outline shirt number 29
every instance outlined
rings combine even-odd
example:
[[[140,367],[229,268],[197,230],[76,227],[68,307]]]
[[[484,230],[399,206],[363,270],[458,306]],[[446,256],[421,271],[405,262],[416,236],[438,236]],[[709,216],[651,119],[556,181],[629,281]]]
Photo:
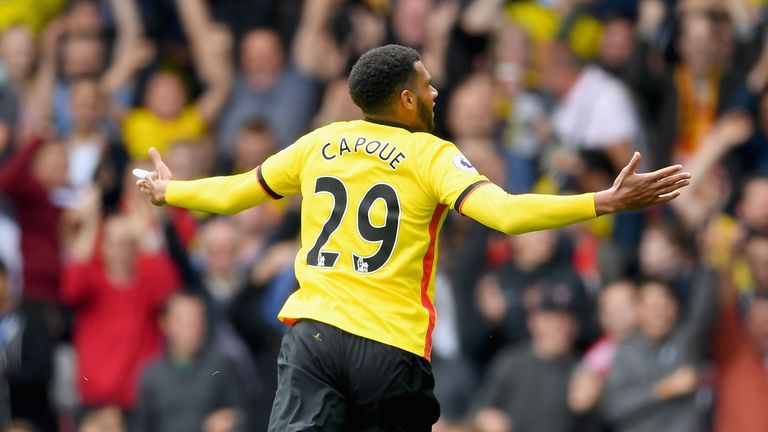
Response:
[[[400,219],[400,204],[398,195],[393,187],[384,183],[378,183],[370,187],[357,206],[357,231],[361,238],[372,243],[379,243],[379,248],[375,253],[369,256],[362,256],[352,251],[352,257],[354,270],[359,273],[371,273],[377,271],[387,263],[394,250],[398,235]],[[331,195],[334,202],[333,207],[314,244],[307,254],[307,262],[309,266],[324,268],[334,268],[342,252],[322,249],[340,225],[347,212],[348,204],[348,195],[346,187],[342,181],[335,177],[324,176],[316,179],[314,194],[326,193]],[[386,216],[382,225],[374,225],[370,218],[370,210],[377,200],[382,200],[386,207]]]

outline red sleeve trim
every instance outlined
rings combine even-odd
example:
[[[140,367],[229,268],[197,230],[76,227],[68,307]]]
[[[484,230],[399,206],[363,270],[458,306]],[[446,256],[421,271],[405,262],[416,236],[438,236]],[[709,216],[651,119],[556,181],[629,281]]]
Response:
[[[491,183],[487,180],[481,180],[470,185],[460,194],[455,203],[454,208],[456,211],[463,215],[461,209],[464,203],[469,196],[479,187],[486,184]]]
[[[257,178],[259,185],[265,193],[273,199],[277,200],[283,198],[283,196],[278,194],[274,190],[270,188],[263,176],[261,169],[261,166],[257,166]]]

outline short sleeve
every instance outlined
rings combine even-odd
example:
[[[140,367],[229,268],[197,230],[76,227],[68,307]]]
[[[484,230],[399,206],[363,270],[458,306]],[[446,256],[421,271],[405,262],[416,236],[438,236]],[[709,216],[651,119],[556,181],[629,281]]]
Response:
[[[315,132],[311,132],[299,139],[289,146],[265,160],[257,170],[258,179],[260,184],[264,191],[274,199],[279,199],[285,196],[301,193],[301,176],[304,166],[308,149],[311,148],[315,138]]]
[[[430,191],[440,203],[458,210],[462,202],[470,193],[473,189],[480,185],[489,182],[486,176],[480,174],[471,163],[459,150],[454,144],[446,141],[439,140],[427,146],[424,167],[429,184]]]

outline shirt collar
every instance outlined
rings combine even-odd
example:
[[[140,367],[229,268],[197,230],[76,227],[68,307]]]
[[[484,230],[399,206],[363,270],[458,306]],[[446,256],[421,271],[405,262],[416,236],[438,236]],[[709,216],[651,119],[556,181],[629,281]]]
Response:
[[[410,127],[400,123],[396,122],[392,122],[369,118],[371,117],[365,117],[364,120],[368,122],[387,126],[401,128],[413,133],[417,131]]]

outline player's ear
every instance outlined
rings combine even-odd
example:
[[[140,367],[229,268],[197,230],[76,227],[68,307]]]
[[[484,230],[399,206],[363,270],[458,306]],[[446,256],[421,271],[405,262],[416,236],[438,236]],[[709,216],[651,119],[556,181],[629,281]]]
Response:
[[[411,110],[415,110],[417,106],[416,95],[411,91],[405,88],[400,94],[400,102],[406,109]]]

